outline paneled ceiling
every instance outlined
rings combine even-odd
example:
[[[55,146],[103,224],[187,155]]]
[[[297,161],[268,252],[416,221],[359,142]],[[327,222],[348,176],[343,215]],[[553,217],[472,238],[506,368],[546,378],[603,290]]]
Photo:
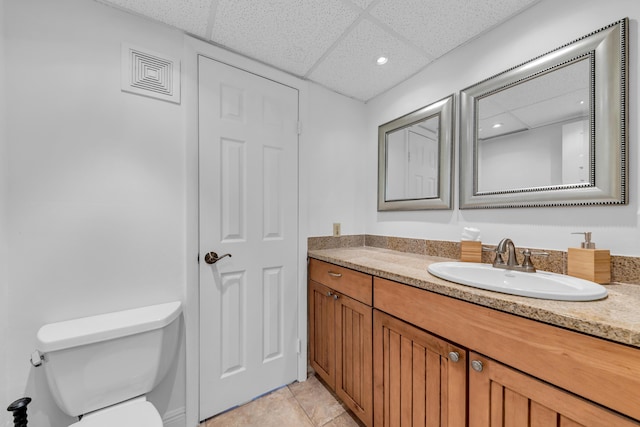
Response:
[[[102,2],[167,24],[231,50],[305,79],[310,80],[337,92],[359,100],[366,101],[394,86],[421,70],[437,58],[507,20],[540,0],[97,0]],[[376,58],[386,56],[389,61],[384,65],[376,65]]]
[[[591,107],[590,87],[591,63],[589,57],[558,68],[551,73],[543,74],[533,79],[528,80],[480,99],[478,105],[478,130],[480,140],[487,140],[491,138],[569,121],[588,120]]]

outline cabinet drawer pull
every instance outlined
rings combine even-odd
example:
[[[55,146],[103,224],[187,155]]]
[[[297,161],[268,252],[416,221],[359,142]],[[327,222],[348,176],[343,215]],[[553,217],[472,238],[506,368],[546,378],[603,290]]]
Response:
[[[339,298],[340,296],[338,294],[334,294],[333,296],[334,300],[340,299]]]
[[[483,370],[483,364],[481,361],[477,360],[473,360],[471,363],[471,365],[472,369],[478,372],[482,372]]]
[[[454,351],[450,352],[449,352],[448,356],[450,361],[454,362],[458,362],[459,360],[459,353]]]
[[[342,277],[342,274],[341,273],[337,273],[330,271],[328,271],[328,273],[331,277],[335,277],[337,278]]]
[[[333,294],[331,291],[328,291],[326,295],[326,296],[330,297],[334,295]]]

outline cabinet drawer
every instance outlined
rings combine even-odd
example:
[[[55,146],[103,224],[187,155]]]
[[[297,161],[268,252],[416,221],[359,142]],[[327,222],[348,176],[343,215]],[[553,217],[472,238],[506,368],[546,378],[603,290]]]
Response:
[[[309,268],[309,276],[310,280],[320,283],[333,289],[338,292],[348,296],[370,306],[372,305],[372,276],[349,269],[314,259],[310,259]]]

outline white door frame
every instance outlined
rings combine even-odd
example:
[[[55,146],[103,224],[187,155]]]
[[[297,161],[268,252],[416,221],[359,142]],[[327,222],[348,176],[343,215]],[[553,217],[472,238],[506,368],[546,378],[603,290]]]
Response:
[[[307,234],[308,178],[299,172],[308,169],[306,164],[304,123],[308,123],[308,83],[291,75],[189,36],[185,36],[184,41],[182,73],[182,90],[185,115],[184,120],[186,135],[185,217],[186,237],[185,245],[186,261],[184,301],[185,305],[184,313],[186,336],[186,427],[198,427],[199,407],[199,270],[197,261],[199,246],[199,234],[198,199],[199,195],[198,144],[198,55],[202,55],[271,80],[293,87],[299,91],[299,115],[303,130],[299,138],[298,163],[298,327],[301,351],[298,357],[298,381],[306,380],[307,366]]]

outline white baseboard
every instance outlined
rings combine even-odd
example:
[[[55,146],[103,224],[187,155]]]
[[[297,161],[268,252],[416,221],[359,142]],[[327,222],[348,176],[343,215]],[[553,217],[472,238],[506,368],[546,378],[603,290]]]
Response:
[[[164,427],[186,427],[186,412],[184,407],[178,408],[171,411],[166,412],[163,418],[163,423]]]

